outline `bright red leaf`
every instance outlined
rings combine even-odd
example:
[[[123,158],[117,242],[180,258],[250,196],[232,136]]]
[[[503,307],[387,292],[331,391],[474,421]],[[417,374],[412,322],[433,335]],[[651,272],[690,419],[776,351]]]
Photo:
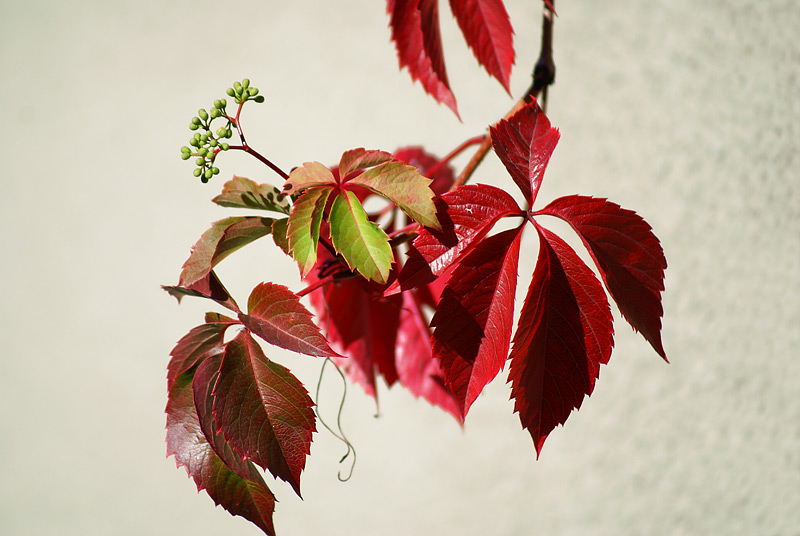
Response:
[[[560,135],[557,129],[551,127],[548,119],[535,101],[519,110],[507,120],[503,119],[490,129],[493,147],[496,153],[523,194],[529,205],[533,205],[540,186],[543,175]]]
[[[557,199],[536,213],[556,216],[568,222],[581,238],[595,261],[609,291],[626,320],[649,341],[653,348],[666,360],[666,356],[661,339],[661,319],[663,312],[660,293],[664,290],[664,273],[667,263],[661,246],[651,227],[636,213],[604,199],[574,195]]]
[[[213,394],[213,410],[217,427],[231,446],[242,458],[250,460],[291,484],[296,493],[300,495],[300,475],[305,466],[305,460],[310,451],[312,433],[316,431],[313,403],[303,385],[284,367],[271,361],[266,357],[258,344],[247,331],[243,331],[227,344]]]
[[[523,226],[502,232],[480,242],[471,253],[459,262],[443,292],[431,324],[433,330],[433,355],[438,358],[446,384],[456,397],[462,415],[466,416],[467,412],[486,384],[492,380],[502,368],[508,354],[512,330],[520,241]]]
[[[248,462],[236,463],[234,471],[217,455],[208,442],[201,428],[195,407],[192,386],[192,373],[184,373],[178,377],[170,389],[166,408],[167,420],[167,455],[174,455],[178,466],[183,466],[196,483],[198,490],[205,490],[217,505],[221,505],[233,515],[240,516],[252,522],[265,533],[271,536],[275,534],[272,517],[274,511],[275,499],[257,469]]]
[[[206,313],[205,323],[190,330],[188,334],[181,338],[170,353],[171,358],[168,365],[167,388],[171,389],[176,379],[182,374],[190,369],[209,356],[223,352],[224,347],[223,342],[224,334],[228,327],[238,323],[237,321],[216,313]]]
[[[536,225],[540,239],[540,251],[533,278],[520,315],[510,357],[511,362],[509,380],[512,385],[512,396],[523,427],[531,433],[538,456],[547,436],[556,426],[564,423],[572,410],[580,407],[584,396],[591,394],[599,371],[599,365],[608,363],[613,345],[612,318],[606,296],[600,283],[591,271],[565,242],[553,233]]]
[[[272,283],[261,283],[254,288],[248,300],[248,314],[240,314],[239,318],[251,331],[271,344],[296,352],[314,356],[334,356],[339,355],[332,350],[312,320],[312,315],[300,302],[298,297],[286,287]]]
[[[468,44],[480,64],[484,66],[488,73],[496,78],[509,93],[509,83],[512,66],[514,62],[513,30],[502,0],[450,0],[451,9]]]
[[[407,67],[412,79],[420,81],[425,91],[439,102],[448,106],[458,116],[455,98],[450,88],[444,63],[438,17],[438,0],[388,0],[392,38],[395,43],[400,67]]]

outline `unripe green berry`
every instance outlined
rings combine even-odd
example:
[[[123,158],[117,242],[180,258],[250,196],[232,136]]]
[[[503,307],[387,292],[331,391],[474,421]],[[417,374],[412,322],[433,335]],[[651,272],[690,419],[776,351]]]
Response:
[[[261,95],[254,97],[254,101],[258,103],[263,103],[265,99],[264,96]]]
[[[208,151],[206,147],[200,147],[197,152],[199,156],[205,156]]]
[[[223,151],[227,151],[229,148],[230,147],[228,143],[223,143],[222,142],[221,147]]]
[[[209,141],[209,146],[212,147],[217,147],[218,143],[217,140],[213,139]]]
[[[237,82],[234,82],[233,87],[236,92],[237,93],[241,93],[243,87],[241,83]]]
[[[211,169],[207,169],[204,174],[204,176],[206,179],[210,179],[213,175],[213,173]]]
[[[248,78],[244,78],[241,83],[242,87],[246,89],[248,88],[250,84],[250,80]]]
[[[201,123],[200,119],[197,117],[193,117],[191,121],[191,123],[196,125],[200,125]]]
[[[199,145],[199,140],[195,138],[191,138],[189,144],[194,147],[198,147]]]
[[[217,99],[214,102],[214,107],[216,108],[220,108],[222,107],[221,100]]]
[[[258,93],[260,91],[256,88],[249,88],[247,91],[249,96],[251,97],[255,97]]]
[[[203,158],[198,158],[195,160],[195,164],[199,167],[204,165],[205,163],[205,159]]]
[[[228,128],[226,132],[226,138],[231,138],[232,136],[232,132],[230,128]]]
[[[217,108],[212,108],[210,111],[210,117],[213,119],[219,117],[221,113],[219,109]]]
[[[221,108],[224,108],[227,104],[227,103],[226,99],[222,98],[224,99],[220,99],[221,105],[217,107]]]
[[[193,175],[196,177],[200,177],[202,173],[202,169],[198,168],[193,171]]]
[[[216,132],[217,137],[221,138],[225,137],[225,135],[227,131],[225,127],[220,127]]]
[[[190,123],[189,128],[189,129],[193,131],[198,130],[199,126],[199,125],[192,123]]]
[[[204,121],[208,119],[208,114],[205,109],[202,108],[198,110],[198,114],[200,118]]]
[[[234,89],[232,88],[228,88],[226,91],[227,95],[234,97],[235,95]]]
[[[215,175],[219,174],[220,170],[218,169],[220,168],[214,167],[211,168],[213,175]]]
[[[184,160],[188,160],[191,156],[191,154],[189,153],[185,153],[185,152],[181,154],[181,158]]]

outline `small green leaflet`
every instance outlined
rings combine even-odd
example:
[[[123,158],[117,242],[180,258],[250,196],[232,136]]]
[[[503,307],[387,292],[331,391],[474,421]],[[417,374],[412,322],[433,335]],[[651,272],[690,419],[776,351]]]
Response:
[[[329,217],[331,236],[334,248],[342,255],[350,268],[357,271],[366,278],[382,284],[387,282],[393,259],[392,250],[389,244],[389,239],[385,232],[373,222],[369,221],[367,215],[355,194],[349,191],[342,191],[335,199],[331,208]]]
[[[314,187],[303,192],[293,205],[286,234],[288,240],[289,252],[298,264],[304,278],[316,263],[321,222],[326,204],[332,189],[327,187]]]
[[[234,176],[232,180],[225,183],[221,194],[215,197],[212,201],[221,206],[235,208],[247,208],[258,209],[289,214],[290,206],[288,197],[282,196],[281,190],[270,184],[263,184],[259,185],[245,177]]]

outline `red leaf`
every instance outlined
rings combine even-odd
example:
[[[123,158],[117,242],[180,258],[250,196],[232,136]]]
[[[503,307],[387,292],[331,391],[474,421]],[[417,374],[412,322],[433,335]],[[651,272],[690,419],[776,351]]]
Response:
[[[530,205],[534,202],[546,167],[560,136],[558,130],[551,127],[548,119],[536,102],[532,102],[518,111],[507,120],[503,119],[490,129],[493,148]]]
[[[463,420],[456,400],[451,390],[445,386],[443,374],[437,360],[433,357],[430,339],[430,330],[415,291],[403,293],[403,304],[400,314],[400,322],[397,332],[396,365],[400,383],[404,386],[416,397],[422,397],[435,406],[438,406],[454,416],[462,424]]]
[[[184,296],[202,297],[212,300],[237,313],[241,312],[239,307],[218,278],[212,269],[201,279],[193,283],[187,287],[179,286],[162,286],[162,289],[177,299],[179,303]]]
[[[296,493],[300,496],[299,479],[310,450],[312,433],[316,431],[313,404],[302,384],[284,367],[267,359],[257,342],[246,331],[242,331],[226,346],[214,391],[213,411],[217,427],[234,450],[245,459],[249,459],[292,485]]]
[[[248,302],[248,315],[240,313],[239,318],[246,327],[271,344],[296,352],[314,356],[337,356],[338,354],[332,350],[312,320],[312,315],[300,302],[298,297],[286,287],[272,283],[261,283],[253,289]]]
[[[241,516],[257,525],[263,532],[271,536],[275,534],[272,519],[275,502],[274,497],[257,470],[251,463],[243,461],[232,470],[214,451],[202,431],[194,404],[191,373],[185,373],[178,377],[170,389],[166,408],[167,420],[167,455],[174,455],[178,466],[185,467],[189,476],[193,478],[199,490],[205,490],[217,505],[221,505],[233,515]]]
[[[449,191],[455,180],[453,169],[449,164],[440,165],[440,159],[426,152],[420,147],[407,147],[398,149],[394,154],[394,157],[399,160],[404,161],[418,168],[421,174],[433,180],[430,186],[431,190],[437,195],[441,195]]]
[[[421,229],[408,252],[408,258],[397,279],[386,291],[386,296],[429,283],[470,250],[473,244],[485,236],[499,219],[505,216],[522,215],[522,211],[512,197],[504,191],[495,187],[481,184],[465,185],[443,195],[439,202],[438,218],[442,226],[442,231]]]
[[[496,78],[509,93],[509,82],[512,66],[514,62],[513,31],[502,0],[450,0],[451,9],[467,42],[479,63],[485,67],[488,73]]]
[[[224,333],[229,326],[239,323],[235,320],[215,313],[206,313],[205,323],[190,330],[188,334],[181,338],[170,353],[171,358],[168,365],[167,388],[171,389],[176,379],[181,375],[209,356],[221,353],[224,347],[223,342]]]
[[[363,148],[358,148],[349,150],[342,154],[338,168],[339,177],[341,178],[341,182],[345,182],[351,178],[347,176],[356,171],[375,166],[392,160],[392,155],[386,152],[378,150],[367,150]]]
[[[439,102],[445,104],[458,116],[455,98],[449,86],[444,62],[438,18],[438,0],[387,0],[393,39],[396,45],[400,68],[407,67],[412,78],[421,82],[425,91]]]
[[[605,293],[599,281],[568,245],[553,233],[537,226],[540,238],[540,252],[533,278],[520,315],[510,357],[511,362],[509,380],[512,384],[512,396],[522,424],[531,433],[538,456],[546,438],[555,427],[565,422],[573,408],[579,408],[585,395],[591,394],[599,371],[599,365],[608,363],[613,345],[613,332],[612,319]]]
[[[664,274],[667,264],[662,248],[650,225],[634,212],[603,199],[574,195],[557,199],[536,213],[553,215],[567,221],[581,238],[595,261],[609,291],[625,318],[635,330],[639,331],[658,353],[667,361],[661,338],[661,319],[663,312],[660,293],[664,290]]]
[[[508,354],[512,329],[520,240],[523,227],[502,232],[483,241],[457,265],[443,293],[431,323],[433,328],[433,355],[439,359],[446,384],[453,392],[464,416],[485,385],[493,379],[502,368]]]

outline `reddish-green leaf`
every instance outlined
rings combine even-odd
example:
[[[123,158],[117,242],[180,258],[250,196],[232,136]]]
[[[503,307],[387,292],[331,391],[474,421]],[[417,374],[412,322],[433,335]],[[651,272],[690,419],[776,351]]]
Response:
[[[523,212],[511,196],[501,189],[489,185],[475,184],[462,186],[442,196],[438,216],[442,226],[441,231],[421,229],[408,252],[408,258],[400,272],[397,279],[386,291],[387,295],[429,283],[444,272],[463,255],[469,252],[473,245],[486,235],[500,218],[505,216],[522,215]]]
[[[275,534],[272,519],[275,502],[274,497],[256,469],[249,462],[243,462],[233,470],[215,453],[202,431],[194,404],[191,373],[185,373],[178,377],[170,389],[166,408],[167,420],[167,455],[174,455],[177,465],[185,467],[189,475],[195,482],[199,490],[205,490],[217,505],[221,505],[233,515],[241,516],[257,525],[263,532],[271,536]]]
[[[300,496],[300,475],[305,465],[305,460],[310,451],[312,433],[316,431],[313,403],[301,383],[285,368],[269,360],[263,353],[260,347],[247,331],[243,331],[227,344],[214,391],[213,412],[215,416],[217,429],[223,433],[226,440],[242,458],[248,459],[268,470],[275,476],[289,482]]]
[[[327,167],[318,162],[306,162],[301,166],[293,170],[284,184],[283,191],[283,195],[294,195],[308,188],[325,185],[334,186],[338,183],[332,173]]]
[[[300,302],[298,297],[285,286],[272,283],[261,283],[254,288],[248,300],[248,314],[240,313],[239,318],[247,328],[271,344],[296,352],[314,356],[334,356],[339,355],[332,350],[312,320],[312,315]]]
[[[307,189],[303,192],[293,205],[287,228],[287,236],[290,253],[298,264],[302,276],[306,275],[313,267],[316,262],[320,229],[325,207],[332,189],[324,186]]]
[[[433,354],[439,361],[446,385],[451,389],[458,403],[461,413],[464,417],[485,385],[493,379],[502,368],[508,355],[512,328],[521,232],[523,227],[502,232],[483,241],[457,265],[442,295],[431,323],[433,330]]]
[[[559,138],[558,130],[551,127],[548,119],[535,100],[521,109],[507,120],[503,119],[490,129],[493,148],[530,205],[534,202],[540,186],[542,178],[550,158]]]
[[[270,184],[258,184],[245,177],[234,176],[232,180],[225,183],[221,194],[215,197],[212,201],[217,204],[225,207],[258,209],[289,214],[290,205],[287,197],[281,195],[282,191]]]
[[[422,176],[416,168],[404,162],[393,161],[381,164],[366,171],[351,180],[348,184],[361,185],[387,198],[394,203],[412,219],[426,227],[439,230],[441,226],[436,215],[436,208],[433,201],[434,194],[430,187],[432,180]]]
[[[190,369],[209,356],[222,352],[224,334],[228,327],[238,323],[237,321],[220,314],[208,312],[205,317],[205,323],[190,330],[188,334],[181,338],[170,353],[171,358],[168,367],[167,385],[169,390],[179,376]]]
[[[234,299],[230,295],[218,278],[212,269],[202,278],[187,287],[179,286],[161,286],[164,290],[177,299],[179,303],[184,296],[201,297],[213,300],[231,310],[238,313],[240,310]]]
[[[496,78],[506,90],[510,92],[509,83],[512,66],[514,62],[513,31],[502,0],[450,0],[451,9],[467,42],[480,64],[484,66],[488,73]]]
[[[412,79],[420,81],[425,91],[439,102],[447,105],[458,116],[455,98],[449,86],[443,56],[438,17],[438,0],[388,0],[392,38],[395,43],[400,67],[407,67]]]
[[[651,227],[636,213],[604,199],[574,195],[557,199],[536,213],[553,215],[567,221],[581,238],[595,261],[609,291],[625,318],[635,330],[639,331],[658,353],[666,360],[666,356],[661,339],[661,319],[663,312],[660,293],[664,290],[664,273],[667,263],[661,246]]]
[[[288,218],[282,218],[274,221],[272,225],[272,237],[274,242],[282,251],[288,255],[291,255],[289,251],[289,244],[287,235],[288,229]]]
[[[612,318],[606,296],[600,283],[591,271],[564,241],[551,232],[537,226],[540,238],[540,252],[533,278],[519,320],[510,357],[511,363],[509,377],[512,387],[512,396],[523,427],[530,432],[538,455],[547,436],[556,426],[564,423],[572,410],[580,407],[584,396],[590,395],[599,374],[599,365],[608,363],[613,344]]]
[[[338,172],[342,182],[347,182],[349,173],[378,165],[389,161],[393,158],[391,154],[380,150],[367,150],[363,148],[358,148],[349,150],[342,154],[338,168]]]
[[[329,218],[332,243],[337,252],[341,253],[350,268],[368,279],[382,284],[387,282],[393,260],[393,256],[388,237],[384,231],[369,219],[361,204],[354,193],[347,191],[342,191],[335,199],[331,207]]]
[[[230,217],[213,223],[211,228],[207,230],[193,247],[190,256],[184,264],[179,280],[179,286],[188,287],[204,278],[219,262],[238,249],[271,232],[273,219],[257,217]]]
[[[437,195],[441,195],[450,190],[455,181],[453,169],[449,164],[440,164],[440,159],[424,151],[421,147],[413,146],[399,149],[394,153],[394,157],[398,160],[406,162],[418,168],[421,174],[432,179],[431,190]]]

